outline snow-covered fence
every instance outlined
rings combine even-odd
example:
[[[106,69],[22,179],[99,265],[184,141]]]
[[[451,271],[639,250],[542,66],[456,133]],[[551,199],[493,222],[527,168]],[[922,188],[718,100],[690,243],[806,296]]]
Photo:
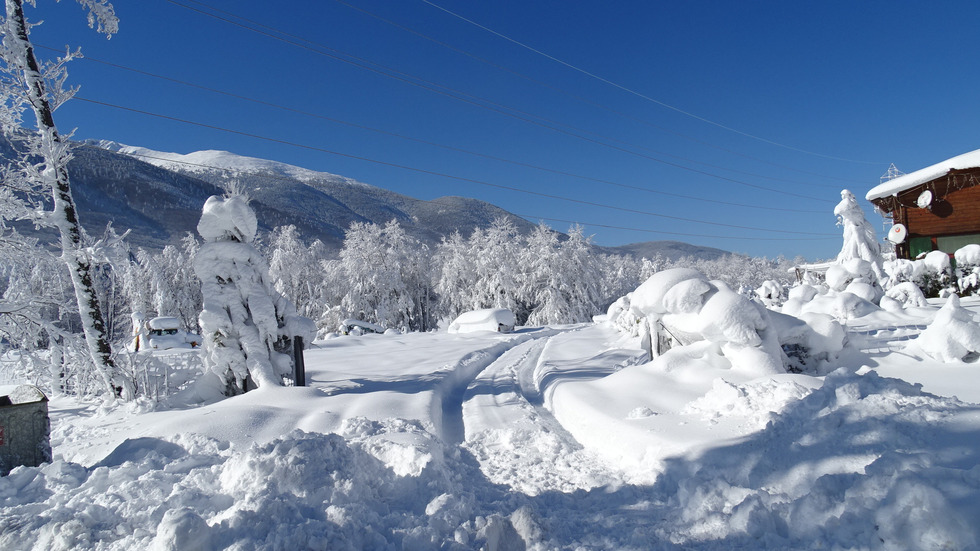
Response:
[[[138,395],[154,398],[165,397],[180,391],[203,374],[204,370],[203,360],[199,350],[164,354],[148,354],[144,353],[128,354],[121,362],[125,367],[135,384]]]

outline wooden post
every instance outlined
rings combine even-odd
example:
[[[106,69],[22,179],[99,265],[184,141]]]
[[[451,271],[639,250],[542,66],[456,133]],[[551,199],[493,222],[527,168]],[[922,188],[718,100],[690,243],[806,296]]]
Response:
[[[293,337],[294,375],[295,386],[306,386],[305,364],[303,354],[303,338],[299,336]]]

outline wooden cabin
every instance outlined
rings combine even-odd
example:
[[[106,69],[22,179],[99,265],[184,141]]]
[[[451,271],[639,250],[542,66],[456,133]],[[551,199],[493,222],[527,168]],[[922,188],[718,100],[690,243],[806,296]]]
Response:
[[[866,197],[882,215],[892,220],[893,226],[887,237],[896,245],[896,251],[899,258],[914,259],[923,253],[938,250],[951,254],[963,246],[973,243],[980,244],[980,149],[883,182],[869,191]]]

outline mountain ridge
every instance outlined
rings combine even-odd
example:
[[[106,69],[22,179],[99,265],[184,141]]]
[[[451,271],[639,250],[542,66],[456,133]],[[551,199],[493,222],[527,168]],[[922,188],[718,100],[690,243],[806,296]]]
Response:
[[[521,234],[527,234],[537,225],[490,203],[473,198],[447,196],[425,201],[336,174],[316,171],[276,161],[243,156],[221,150],[204,150],[185,154],[162,152],[107,140],[90,140],[76,144],[69,167],[72,188],[84,227],[90,234],[99,235],[110,222],[118,230],[131,229],[130,244],[155,250],[177,241],[189,232],[195,233],[203,204],[210,195],[221,194],[232,187],[248,196],[259,220],[260,230],[266,232],[280,225],[294,224],[305,241],[321,240],[329,249],[340,251],[346,229],[354,222],[383,224],[396,219],[408,234],[431,246],[457,230],[466,237],[477,227],[488,227],[497,217],[511,220]],[[672,260],[685,256],[714,259],[728,252],[674,241],[656,241],[612,247],[596,247],[600,252],[653,258],[657,253]]]

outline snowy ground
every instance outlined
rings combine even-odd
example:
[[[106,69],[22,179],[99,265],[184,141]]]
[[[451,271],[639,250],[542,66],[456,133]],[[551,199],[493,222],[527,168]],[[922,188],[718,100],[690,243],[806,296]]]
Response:
[[[369,335],[320,341],[306,355],[309,387],[262,389],[201,407],[159,403],[93,404],[55,397],[51,403],[54,463],[37,468],[19,468],[0,480],[0,549],[664,549],[976,549],[980,543],[980,380],[977,363],[940,364],[906,346],[935,316],[935,306],[904,318],[883,312],[848,323],[850,346],[840,358],[840,368],[824,377],[790,374],[748,379],[733,371],[712,346],[695,343],[647,363],[638,342],[602,324],[524,329],[511,333]],[[975,312],[979,302],[963,300]]]

